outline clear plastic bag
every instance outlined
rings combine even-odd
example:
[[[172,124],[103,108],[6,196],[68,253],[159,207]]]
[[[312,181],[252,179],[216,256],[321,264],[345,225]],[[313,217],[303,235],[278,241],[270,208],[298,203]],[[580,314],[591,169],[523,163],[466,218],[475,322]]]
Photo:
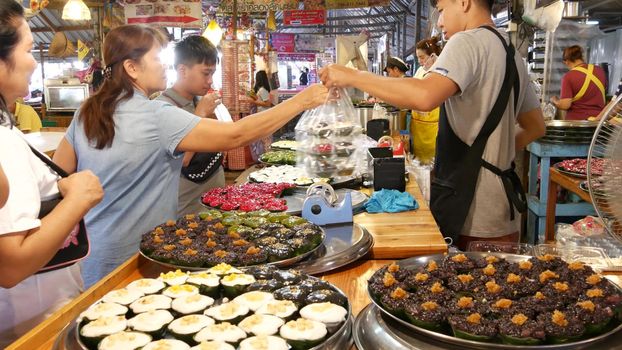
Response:
[[[355,141],[362,132],[355,110],[350,98],[345,90],[341,88],[331,88],[326,102],[312,110],[305,112],[295,128],[298,145],[297,166],[303,168],[312,177],[326,177],[333,178],[339,176],[352,176],[357,166],[357,155]]]

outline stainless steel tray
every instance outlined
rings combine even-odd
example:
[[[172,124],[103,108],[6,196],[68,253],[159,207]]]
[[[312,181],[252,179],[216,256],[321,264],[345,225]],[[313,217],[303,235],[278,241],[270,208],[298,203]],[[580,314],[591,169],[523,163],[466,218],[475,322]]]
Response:
[[[348,300],[348,317],[342,326],[322,344],[308,350],[331,350],[340,349],[347,350],[353,345],[352,334],[352,326],[354,322],[354,316],[352,315],[351,304]],[[79,339],[76,319],[74,319],[64,327],[55,341],[52,349],[57,350],[89,350]],[[331,285],[338,293],[347,298],[344,292],[337,287],[331,284]]]
[[[322,243],[321,243],[313,249],[303,254],[287,259],[275,262],[267,263],[267,264],[276,266],[280,268],[289,267],[299,262],[312,255],[322,248],[326,240],[326,232],[324,228],[320,227],[322,230]],[[207,269],[207,267],[191,267],[179,265],[172,264],[159,261],[148,256],[143,253],[142,250],[139,250],[140,255],[150,261],[169,268],[174,269],[179,269],[191,271],[198,271]]]
[[[457,349],[456,345],[450,345],[446,343],[438,341],[430,337],[414,332],[409,328],[402,325],[386,315],[373,304],[368,304],[358,315],[354,322],[353,333],[354,342],[359,350],[377,350],[381,349],[400,350],[434,350]],[[580,345],[575,345],[566,348],[575,350],[582,349],[615,350],[622,350],[622,344],[618,337],[608,337],[605,339],[600,339],[588,344]],[[534,347],[514,347],[522,349],[547,349],[546,346],[536,346]],[[479,349],[488,349],[483,346]]]
[[[550,344],[531,346],[523,346],[495,343],[488,343],[468,340],[441,333],[428,330],[414,325],[399,318],[384,310],[371,296],[368,288],[368,293],[372,302],[384,315],[393,320],[405,329],[410,330],[410,334],[416,333],[427,339],[431,338],[435,341],[446,343],[448,345],[477,349],[506,349],[513,350],[524,349],[571,350],[591,347],[596,343],[610,337],[615,334],[619,340],[622,335],[622,323],[610,331],[594,337],[578,341],[561,344]],[[446,255],[440,254],[434,254],[406,259],[396,262],[401,267],[407,269],[415,269],[426,265],[431,260],[442,261]],[[491,255],[503,258],[510,262],[517,262],[528,259],[532,256],[500,253],[482,252],[464,252],[463,254],[470,258],[476,259]],[[618,286],[612,283],[617,289],[622,290]]]
[[[323,226],[326,237],[323,245],[315,253],[304,260],[291,267],[307,274],[313,275],[333,270],[349,264],[359,259],[368,253],[373,246],[374,242],[373,238],[367,230],[358,224],[352,223],[335,225]]]
[[[361,209],[365,204],[369,198],[367,195],[359,191],[347,189],[339,189],[334,191],[338,198],[337,203],[341,202],[344,198],[346,193],[349,192],[351,193],[353,211],[355,212]],[[283,197],[282,198],[286,200],[288,209],[285,212],[292,215],[297,215],[301,214],[302,210],[303,203],[306,197],[306,192],[295,191],[291,194]]]
[[[552,120],[545,123],[546,127],[563,127],[584,128],[597,128],[599,121],[576,120]]]

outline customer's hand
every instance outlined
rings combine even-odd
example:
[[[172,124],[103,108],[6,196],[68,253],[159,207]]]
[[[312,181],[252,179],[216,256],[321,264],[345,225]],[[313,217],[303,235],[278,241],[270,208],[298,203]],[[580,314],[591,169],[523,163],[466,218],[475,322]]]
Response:
[[[103,189],[97,176],[89,170],[85,170],[72,174],[68,177],[58,181],[59,190],[64,199],[76,201],[84,205],[89,209],[95,206],[103,199],[104,193]]]
[[[296,95],[294,97],[295,101],[305,110],[311,109],[318,106],[322,104],[326,101],[328,93],[328,89],[324,86],[320,84],[315,84],[306,88]]]
[[[214,110],[221,102],[219,95],[216,93],[211,92],[203,96],[198,103],[195,109],[195,114],[202,117],[208,117],[214,115]]]
[[[348,68],[342,65],[332,64],[326,67],[322,68],[319,72],[320,78],[323,84],[329,88],[336,87],[350,87],[350,80],[358,71],[354,69]]]

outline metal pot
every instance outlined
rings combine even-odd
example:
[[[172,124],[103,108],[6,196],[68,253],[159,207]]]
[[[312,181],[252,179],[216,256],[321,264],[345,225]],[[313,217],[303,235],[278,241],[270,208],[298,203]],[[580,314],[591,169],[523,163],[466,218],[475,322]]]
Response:
[[[373,113],[373,108],[369,107],[370,108],[364,107],[357,107],[359,108],[355,108],[355,109],[357,113],[358,117],[361,127],[365,130],[366,128],[367,122],[372,119]]]
[[[391,112],[387,113],[387,114],[389,118],[390,126],[390,130],[397,133],[401,130],[405,130],[407,125],[407,111],[405,110],[397,110],[399,111]]]

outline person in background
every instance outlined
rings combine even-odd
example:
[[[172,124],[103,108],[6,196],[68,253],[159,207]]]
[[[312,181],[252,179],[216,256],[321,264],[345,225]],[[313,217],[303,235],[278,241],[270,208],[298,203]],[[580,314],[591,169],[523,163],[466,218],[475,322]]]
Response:
[[[431,162],[435,155],[436,149],[436,139],[438,132],[438,127],[440,108],[438,107],[428,112],[412,110],[412,117],[410,125],[411,139],[413,143],[413,155],[423,164],[427,164]],[[415,73],[414,78],[423,79],[436,60],[442,49],[438,45],[438,37],[431,38],[422,40],[416,44],[416,55],[420,66]]]
[[[607,80],[603,69],[598,66],[590,64],[586,64],[583,58],[583,51],[580,46],[574,45],[564,49],[563,54],[563,63],[571,70],[562,77],[561,97],[554,96],[550,98],[550,102],[552,103],[559,109],[567,111],[565,119],[570,120],[586,120],[591,117],[596,117],[601,112],[605,105],[605,86],[607,86]]]
[[[305,86],[308,85],[308,79],[309,69],[306,67],[305,67],[301,70],[301,74],[299,78],[299,82],[301,86]]]
[[[166,64],[159,59],[167,41],[159,30],[145,25],[124,25],[113,28],[104,38],[103,51],[105,80],[99,90],[85,101],[75,115],[54,156],[54,160],[69,173],[89,168],[101,178],[106,197],[84,218],[91,238],[91,255],[81,263],[85,284],[90,287],[139,251],[140,235],[169,220],[176,219],[179,181],[184,152],[219,152],[243,146],[251,142],[268,136],[295,116],[324,102],[328,90],[321,85],[313,85],[284,102],[266,111],[247,116],[236,122],[221,122],[207,117],[212,111],[213,102],[206,98],[199,100],[194,115],[165,101],[147,99],[151,94],[166,89]]]
[[[516,150],[522,149],[529,143],[544,135],[545,127],[539,101],[531,84],[522,57],[509,46],[507,33],[496,29],[491,17],[491,11],[494,0],[432,0],[431,4],[439,13],[438,25],[448,41],[438,59],[424,79],[393,79],[337,65],[329,65],[320,72],[321,82],[330,87],[353,86],[395,105],[428,112],[441,105],[435,164],[435,177],[432,184],[430,208],[443,234],[450,237],[463,250],[471,240],[519,241],[520,216],[516,214],[516,208],[526,209],[526,204],[520,198],[521,189],[513,186],[518,177],[512,169]],[[502,88],[510,94],[507,103],[499,104],[498,113],[490,114]],[[516,72],[520,88],[504,85],[505,72]],[[482,133],[482,128],[487,120],[493,121],[500,116],[499,124],[488,122],[492,134]],[[471,148],[478,136],[483,135],[477,142],[478,148]],[[513,69],[506,62],[515,63],[517,71]]]
[[[38,273],[54,256],[87,211],[102,199],[103,193],[98,179],[89,171],[79,172],[61,180],[30,149],[21,132],[13,125],[6,101],[13,101],[28,93],[29,80],[37,64],[31,53],[33,45],[33,37],[24,16],[24,8],[15,0],[0,0],[0,82],[0,348],[4,348],[48,317],[53,312],[79,295],[83,288],[78,264],[51,271]],[[41,201],[57,197],[60,193],[62,198],[50,213],[39,219]]]
[[[189,36],[176,44],[174,51],[175,55],[175,61],[174,66],[177,73],[177,79],[174,85],[160,94],[158,99],[172,104],[190,113],[194,113],[200,97],[205,100],[208,117],[215,118],[214,110],[220,101],[217,93],[208,93],[212,86],[212,78],[218,62],[217,49],[205,38],[201,36]],[[223,154],[218,152],[185,152],[182,163],[182,168],[179,185],[178,206],[178,216],[200,212],[204,209],[199,200],[201,194],[212,188],[225,187],[225,176],[222,164]]]
[[[271,89],[269,81],[267,74],[265,70],[261,70],[256,72],[255,79],[255,84],[253,88],[254,94],[249,101],[253,104],[257,106],[257,111],[259,112],[264,111],[272,107],[272,103],[270,100],[270,93]]]
[[[401,78],[405,77],[407,72],[409,68],[407,64],[400,59],[396,57],[390,57],[387,59],[387,63],[383,71],[387,73],[387,76],[395,78]]]
[[[40,118],[34,108],[28,105],[23,103],[22,99],[17,99],[13,104],[9,106],[9,112],[13,114],[15,118],[16,122],[16,126],[24,133],[35,132],[39,132],[42,127],[42,123]]]

